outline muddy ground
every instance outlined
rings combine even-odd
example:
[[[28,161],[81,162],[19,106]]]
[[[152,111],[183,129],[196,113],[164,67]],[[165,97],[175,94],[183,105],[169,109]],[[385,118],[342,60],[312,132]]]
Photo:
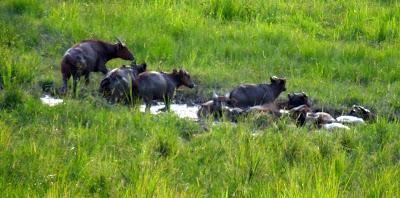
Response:
[[[197,87],[193,89],[183,88],[177,88],[173,104],[183,105],[187,105],[188,109],[190,107],[198,106],[207,101],[211,100],[213,92],[213,90],[209,88],[203,87]],[[313,111],[321,111],[326,112],[330,114],[335,117],[346,114],[350,111],[352,105],[332,105],[319,103],[320,99],[316,97],[310,96]],[[64,98],[58,93],[58,89],[55,88],[53,82],[40,82],[39,85],[40,89],[42,89],[42,95],[48,95],[53,96],[56,98]],[[396,121],[400,120],[400,109],[393,112],[377,112],[376,108],[369,106],[365,106],[373,112],[375,112],[386,115],[387,119],[390,121]],[[82,89],[83,89],[77,97],[82,99],[86,98],[88,94],[94,97],[101,97],[97,90],[90,90],[83,86]],[[288,100],[286,94],[282,94],[276,101],[276,103],[280,109],[285,109]],[[221,93],[217,93],[220,95],[224,95],[230,91],[226,90]],[[155,102],[155,105],[160,104]],[[358,105],[364,105],[362,104],[355,104]],[[181,106],[178,107],[181,108]]]

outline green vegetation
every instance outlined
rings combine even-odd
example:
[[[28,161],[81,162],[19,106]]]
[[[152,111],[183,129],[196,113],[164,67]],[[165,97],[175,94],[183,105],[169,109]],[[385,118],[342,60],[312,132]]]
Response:
[[[308,197],[395,197],[400,194],[400,125],[397,121],[389,122],[387,118],[400,114],[400,14],[400,3],[394,0],[314,1],[211,0],[193,1],[188,0],[176,1],[163,0],[66,2],[25,0],[2,0],[0,4],[0,70],[5,88],[0,94],[0,190],[2,197],[34,196],[63,197],[75,196],[179,197],[271,196]],[[60,61],[65,51],[80,40],[91,38],[114,41],[117,36],[123,38],[139,60],[148,63],[150,69],[171,71],[174,67],[182,66],[190,72],[199,87],[195,90],[182,90],[189,94],[198,93],[211,97],[212,90],[224,93],[237,84],[245,82],[266,82],[271,74],[288,78],[288,91],[304,91],[321,104],[348,107],[354,104],[361,104],[370,107],[378,113],[378,122],[354,127],[350,131],[322,132],[311,132],[304,128],[297,128],[282,120],[265,129],[260,136],[251,136],[254,123],[241,122],[236,127],[227,122],[212,126],[209,132],[200,133],[201,128],[195,123],[177,118],[172,112],[156,116],[139,113],[137,109],[120,105],[110,106],[96,94],[101,74],[92,74],[90,86],[79,85],[79,97],[65,96],[65,104],[50,108],[41,104],[39,99],[43,87],[61,87]],[[107,63],[110,68],[126,63],[120,59]]]

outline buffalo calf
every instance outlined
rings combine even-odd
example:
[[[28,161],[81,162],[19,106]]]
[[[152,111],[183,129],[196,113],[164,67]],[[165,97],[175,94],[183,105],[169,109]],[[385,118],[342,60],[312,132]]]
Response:
[[[145,72],[147,67],[146,63],[141,64],[137,65],[133,63],[130,65],[125,65],[119,68],[114,69],[107,73],[106,77],[101,81],[99,90],[102,95],[110,102],[114,103],[115,102],[129,102],[132,98],[131,99],[132,93],[132,86],[134,81],[138,76],[141,73]]]
[[[145,72],[140,74],[134,83],[133,90],[134,95],[139,97],[143,99],[146,105],[146,111],[149,111],[153,100],[163,100],[165,103],[165,107],[163,110],[169,111],[170,107],[170,103],[175,93],[175,89],[183,85],[187,87],[192,88],[195,86],[188,72],[181,69],[178,72],[175,68],[172,73],[156,72]]]

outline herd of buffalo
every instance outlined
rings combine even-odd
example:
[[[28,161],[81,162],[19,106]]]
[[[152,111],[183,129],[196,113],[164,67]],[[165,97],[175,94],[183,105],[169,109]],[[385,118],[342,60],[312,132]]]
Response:
[[[143,100],[146,105],[146,110],[148,112],[154,100],[163,100],[165,107],[161,110],[168,111],[176,89],[181,86],[185,86],[189,88],[196,87],[188,72],[182,69],[173,69],[171,73],[152,71],[148,71],[146,63],[138,64],[136,62],[135,57],[125,44],[119,40],[114,44],[98,40],[85,40],[75,45],[66,51],[61,62],[61,69],[63,84],[59,91],[64,95],[68,90],[68,81],[72,75],[73,81],[73,94],[75,95],[78,81],[83,75],[85,78],[85,84],[89,84],[89,78],[90,72],[102,72],[105,76],[100,83],[99,88],[100,93],[111,103],[121,102],[126,103],[139,99]],[[349,128],[342,124],[357,123],[364,123],[364,121],[370,121],[375,119],[375,115],[369,110],[361,106],[355,105],[347,112],[330,112],[323,108],[313,107],[312,103],[304,92],[288,94],[288,99],[284,100],[276,100],[282,92],[286,91],[286,79],[273,76],[270,79],[270,84],[242,84],[232,89],[229,93],[224,96],[219,96],[214,93],[212,100],[202,103],[197,113],[199,119],[211,117],[214,119],[227,118],[233,121],[237,121],[238,117],[247,115],[251,113],[259,113],[268,114],[274,117],[288,116],[294,120],[298,126],[303,126],[307,123],[311,123],[320,128]],[[106,66],[107,61],[115,58],[119,58],[131,61],[131,65],[124,65],[109,71]],[[0,89],[3,87],[0,82]]]
[[[118,39],[117,43],[113,44],[98,40],[85,40],[67,50],[61,62],[61,69],[63,81],[63,85],[60,91],[64,94],[68,91],[68,80],[72,75],[73,81],[73,93],[75,94],[78,81],[82,75],[85,77],[85,84],[89,84],[89,78],[90,72],[102,72],[105,76],[100,83],[99,91],[108,101],[113,103],[118,102],[128,103],[136,99],[142,99],[146,105],[146,110],[148,112],[154,100],[163,100],[165,107],[161,110],[168,111],[176,89],[181,86],[185,86],[189,88],[196,87],[188,72],[182,69],[173,69],[171,73],[152,71],[147,71],[147,63],[137,64],[133,53]],[[282,92],[286,91],[286,79],[273,76],[270,79],[270,84],[243,84],[236,87],[225,96],[219,96],[214,94],[212,100],[206,102],[201,105],[197,114],[200,119],[206,118],[212,116],[215,120],[225,116],[235,122],[239,116],[244,116],[250,113],[265,113],[277,117],[287,115],[295,120],[299,127],[310,121],[318,127],[331,128],[348,128],[342,124],[351,123],[362,123],[366,120],[374,120],[375,116],[371,111],[361,106],[356,105],[345,115],[341,115],[343,112],[335,118],[325,111],[317,107],[313,108],[308,96],[304,93],[290,93],[287,100],[281,101],[276,100]],[[106,64],[110,59],[119,58],[131,61],[131,65],[124,65],[110,71],[106,68]]]

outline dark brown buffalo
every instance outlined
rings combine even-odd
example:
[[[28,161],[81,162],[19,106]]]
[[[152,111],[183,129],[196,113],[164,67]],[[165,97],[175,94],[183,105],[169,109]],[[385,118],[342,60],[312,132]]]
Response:
[[[296,121],[297,126],[303,126],[306,122],[308,112],[309,114],[312,111],[309,106],[305,105],[300,105],[300,106],[292,108],[289,112],[291,117]]]
[[[230,106],[244,108],[274,102],[276,98],[280,95],[280,93],[286,90],[286,79],[282,78],[278,78],[274,76],[270,78],[272,84],[247,84],[241,85],[235,88],[231,91],[229,95],[230,101]]]
[[[228,99],[224,96],[218,96],[218,95],[214,93],[213,96],[212,100],[206,102],[202,104],[201,104],[200,108],[197,113],[198,118],[205,118],[209,116],[214,116],[214,119],[218,119],[222,117],[223,115],[224,107],[227,100]]]
[[[288,96],[288,109],[293,109],[291,108],[297,107],[301,105],[308,105],[306,106],[311,107],[311,104],[306,93],[302,92],[300,93],[289,93]]]
[[[141,73],[135,81],[133,88],[133,93],[137,96],[143,99],[146,105],[146,111],[149,111],[153,100],[163,100],[165,103],[165,107],[163,110],[169,111],[170,107],[170,103],[175,93],[175,89],[183,85],[187,87],[192,88],[195,86],[188,72],[181,69],[178,72],[175,68],[172,73],[156,72],[147,72]]]
[[[74,46],[66,51],[62,60],[61,65],[61,70],[63,81],[63,85],[61,89],[61,93],[66,93],[68,88],[67,83],[72,74],[73,80],[73,92],[76,93],[77,82],[81,76],[85,76],[85,84],[89,84],[89,76],[90,72],[96,72],[100,71],[105,75],[108,71],[105,64],[111,59],[118,58],[134,61],[134,56],[123,43],[119,39],[117,43],[113,44],[98,40],[85,40]]]
[[[132,65],[124,65],[120,68],[116,68],[108,72],[105,78],[101,81],[99,90],[108,101],[113,103],[116,102],[128,102],[131,100],[132,92],[132,86],[134,81],[138,76],[141,73],[145,72],[147,67],[146,63],[141,64],[137,65],[133,63]]]
[[[275,103],[279,109],[291,109],[295,107],[297,107],[301,105],[306,105],[310,107],[311,107],[312,104],[308,97],[306,93],[302,92],[293,92],[288,94],[288,99],[284,99],[278,98],[279,99],[275,100]]]

